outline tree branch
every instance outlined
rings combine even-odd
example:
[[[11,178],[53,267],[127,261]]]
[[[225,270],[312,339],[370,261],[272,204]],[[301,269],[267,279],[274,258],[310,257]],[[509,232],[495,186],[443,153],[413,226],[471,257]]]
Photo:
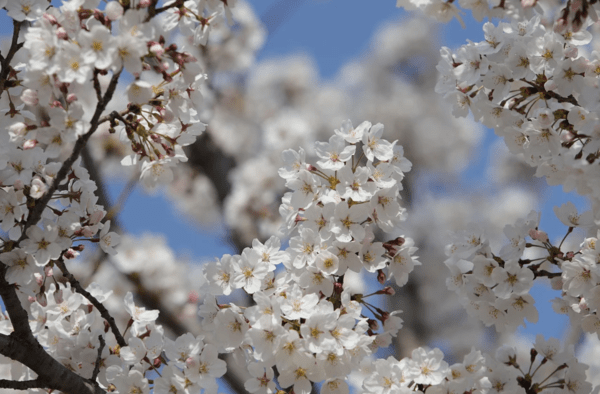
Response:
[[[58,390],[68,394],[105,394],[105,391],[101,389],[98,385],[78,375],[50,356],[36,340],[32,342],[21,338],[14,332],[9,335],[0,334],[0,354],[25,365],[38,375],[38,378],[34,380],[38,383],[37,387],[47,389]],[[28,381],[27,384],[34,381]]]
[[[98,349],[98,355],[95,364],[91,379],[89,379],[93,382],[95,382],[100,371],[100,366],[102,359],[102,353],[106,343],[103,336],[99,334],[98,338],[100,343],[100,345]]]
[[[96,309],[100,312],[101,316],[107,321],[120,347],[124,347],[128,345],[127,344],[119,330],[114,319],[106,308],[92,295],[88,291],[84,289],[74,276],[69,272],[62,258],[57,260],[56,259],[56,264],[73,288],[91,302]]]
[[[106,107],[110,101],[116,89],[119,77],[122,71],[122,69],[115,73],[112,77],[106,92],[101,101],[97,104],[95,112],[90,123],[90,127],[87,133],[79,137],[71,154],[68,159],[64,161],[53,182],[48,188],[47,192],[36,202],[35,206],[30,212],[27,220],[22,231],[22,235],[17,242],[17,244],[27,237],[26,232],[28,228],[36,224],[40,219],[44,210],[52,197],[58,186],[65,178],[74,162],[77,160],[81,151],[91,136],[97,129],[100,124],[110,119],[110,115],[101,119],[100,118]]]
[[[15,285],[8,283],[5,278],[7,268],[4,264],[0,264],[0,297],[1,297],[14,329],[14,334],[25,340],[32,341],[30,340],[36,341],[29,325],[29,316],[27,312],[23,307],[17,294]]]
[[[19,390],[25,390],[35,388],[45,388],[42,382],[38,381],[38,379],[25,381],[19,381],[0,379],[0,388],[5,388]]]
[[[13,20],[13,35],[10,48],[6,57],[2,59],[1,65],[2,69],[0,73],[0,97],[4,90],[6,82],[11,69],[10,64],[13,58],[16,53],[23,45],[23,43],[18,44],[18,38],[22,22],[20,22]]]

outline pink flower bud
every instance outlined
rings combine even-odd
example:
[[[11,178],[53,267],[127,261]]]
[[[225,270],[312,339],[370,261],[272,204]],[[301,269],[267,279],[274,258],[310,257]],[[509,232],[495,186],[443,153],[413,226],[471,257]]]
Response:
[[[337,283],[337,281],[334,285],[334,291],[336,294],[340,294],[342,293],[344,289],[343,288],[343,284],[341,283]]]
[[[39,304],[43,307],[46,307],[47,305],[47,298],[45,293],[39,293],[37,294],[36,295],[36,299]]]
[[[76,252],[76,251],[71,248],[69,248],[65,253],[64,251],[63,257],[70,260],[71,259],[75,258],[80,254]]]
[[[163,46],[157,43],[154,43],[154,44],[150,46],[149,51],[159,57],[163,55],[165,52],[165,50]]]
[[[379,328],[379,325],[377,321],[373,319],[368,319],[368,325],[370,329],[375,331],[376,330]]]
[[[53,277],[53,269],[51,267],[47,266],[43,268],[45,269],[44,270],[46,277]]]
[[[66,30],[62,27],[59,27],[56,31],[57,38],[64,40],[67,40],[68,38],[68,34]]]
[[[35,272],[37,273],[34,273],[34,277],[37,285],[41,287],[44,281],[44,278],[42,276],[39,272]]]
[[[529,236],[534,240],[540,241],[543,242],[548,242],[548,235],[544,231],[540,231],[535,229],[530,229],[529,232]]]
[[[98,231],[93,230],[91,227],[87,226],[81,228],[83,237],[91,237]]]
[[[44,13],[42,17],[49,22],[50,22],[51,25],[55,25],[58,24],[56,17],[48,13]]]
[[[386,286],[385,288],[381,290],[382,294],[391,295],[395,295],[395,290],[390,286]]]
[[[382,270],[378,270],[377,279],[380,284],[381,284],[385,283],[386,279],[386,275],[385,274]]]
[[[26,140],[23,145],[23,149],[26,150],[35,148],[38,142],[36,139],[28,139],[30,140]]]
[[[21,100],[27,105],[34,106],[38,104],[39,103],[38,94],[36,90],[29,89],[25,89],[22,93],[21,96]]]
[[[69,95],[68,93],[67,99],[66,99],[68,103],[73,103],[71,102],[77,101],[78,98],[77,97],[74,93],[70,93]]]
[[[28,296],[28,301],[29,303],[33,303],[36,299],[36,298],[32,296]]]

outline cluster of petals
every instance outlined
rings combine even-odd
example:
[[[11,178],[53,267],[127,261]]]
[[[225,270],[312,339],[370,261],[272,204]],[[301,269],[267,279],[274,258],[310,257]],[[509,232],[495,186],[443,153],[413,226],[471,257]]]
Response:
[[[355,128],[348,120],[327,142],[316,142],[316,152],[320,159],[315,165],[306,163],[304,150],[283,152],[284,165],[279,171],[291,192],[285,193],[280,211],[285,219],[286,232],[291,235],[288,248],[283,251],[279,238],[271,237],[264,244],[256,240],[239,255],[226,255],[204,267],[205,281],[200,290],[205,297],[201,308],[202,326],[206,340],[214,341],[220,352],[244,352],[250,374],[255,377],[245,384],[248,391],[271,386],[274,366],[279,374],[277,381],[281,388],[293,387],[295,393],[309,393],[313,382],[327,381],[322,385],[337,393],[348,389],[347,376],[366,357],[379,347],[387,347],[403,324],[396,312],[389,313],[380,310],[375,317],[382,323],[381,330],[375,319],[368,319],[362,312],[362,295],[353,294],[343,282],[348,269],[359,273],[363,268],[384,278],[393,275],[401,286],[406,282],[408,274],[418,264],[412,240],[400,237],[386,243],[375,241],[374,230],[376,226],[387,232],[398,230],[398,225],[404,218],[404,211],[397,202],[407,162],[400,148],[382,138],[383,126],[365,122]],[[215,297],[230,295],[239,288],[252,295],[255,305],[245,308],[232,304],[220,305]],[[391,294],[385,290],[379,294]]]
[[[455,116],[466,116],[470,111],[476,120],[495,130],[496,134],[502,137],[511,153],[521,156],[530,165],[536,168],[536,176],[545,177],[549,185],[562,185],[566,192],[575,189],[579,194],[590,196],[596,206],[600,200],[597,165],[600,142],[597,98],[598,94],[599,58],[595,51],[589,57],[583,56],[581,47],[591,42],[592,34],[584,28],[576,32],[570,29],[559,32],[545,28],[539,16],[529,20],[495,25],[489,22],[484,25],[485,41],[467,43],[454,52],[444,46],[441,51],[441,60],[437,67],[440,73],[436,88],[452,105]]]
[[[446,281],[449,290],[455,291],[469,314],[478,318],[487,326],[495,326],[497,331],[514,330],[520,325],[525,325],[525,319],[532,323],[537,323],[538,313],[534,305],[535,301],[529,293],[534,281],[534,273],[521,259],[526,247],[526,238],[530,236],[532,230],[536,231],[539,223],[539,214],[533,211],[524,219],[520,219],[513,225],[507,225],[504,230],[509,242],[496,254],[492,252],[488,241],[480,229],[475,226],[456,235],[455,241],[447,246],[446,253],[448,257],[444,262],[450,271],[450,275]]]

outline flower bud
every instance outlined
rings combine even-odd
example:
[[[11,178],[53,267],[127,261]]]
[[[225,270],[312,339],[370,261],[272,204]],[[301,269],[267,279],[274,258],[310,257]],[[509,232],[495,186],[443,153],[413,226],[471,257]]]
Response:
[[[55,16],[52,15],[48,13],[44,13],[42,17],[46,20],[52,25],[54,25],[58,24],[58,21]]]
[[[62,254],[64,258],[69,260],[75,258],[80,254],[71,248],[70,248]]]
[[[38,104],[39,103],[38,94],[36,90],[29,89],[25,89],[22,93],[21,96],[21,100],[27,105],[34,106]]]
[[[24,142],[23,147],[24,150],[34,149],[38,142],[36,139],[29,139]]]
[[[64,40],[67,40],[68,38],[68,34],[66,30],[61,25],[56,31],[57,38]]]
[[[47,266],[43,268],[45,269],[44,270],[46,277],[53,277],[53,268],[48,266]]]
[[[112,1],[108,2],[105,8],[105,13],[107,18],[112,21],[115,21],[121,18],[123,14],[123,8],[119,2],[117,1]]]
[[[47,305],[47,298],[45,293],[39,293],[37,294],[36,295],[36,299],[39,304],[43,307],[46,307]]]
[[[368,325],[371,330],[378,330],[379,326],[377,320],[372,319],[368,319]]]
[[[536,240],[542,242],[548,242],[548,236],[546,232],[534,229],[530,229],[529,232],[529,236],[534,240]]]
[[[337,283],[334,283],[334,292],[337,294],[341,294],[343,292],[344,288],[342,283],[335,282]]]

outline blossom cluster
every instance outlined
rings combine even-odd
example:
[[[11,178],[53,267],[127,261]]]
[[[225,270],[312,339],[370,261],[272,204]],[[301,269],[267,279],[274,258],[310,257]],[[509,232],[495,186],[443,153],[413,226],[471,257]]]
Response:
[[[345,378],[360,361],[378,347],[387,347],[403,323],[395,311],[390,313],[368,303],[365,295],[355,294],[344,280],[349,270],[359,273],[363,267],[369,272],[375,273],[382,284],[388,276],[394,276],[398,285],[404,285],[414,266],[420,264],[414,255],[416,249],[409,238],[398,237],[385,243],[375,241],[374,227],[389,233],[397,229],[404,216],[398,200],[404,173],[410,169],[410,162],[404,158],[402,148],[382,138],[383,126],[364,122],[355,128],[348,120],[327,142],[317,142],[315,148],[320,160],[314,165],[306,163],[304,151],[285,150],[283,154],[285,166],[278,172],[292,191],[284,195],[280,211],[285,220],[285,230],[292,235],[287,250],[281,250],[281,241],[273,236],[264,244],[256,240],[239,255],[226,255],[205,268],[206,283],[201,289],[201,294],[211,294],[205,299],[200,313],[203,318],[203,331],[217,343],[221,352],[244,348],[249,372],[258,379],[273,379],[273,366],[277,366],[279,386],[286,388],[293,385],[295,393],[309,393],[312,383],[327,379],[323,387],[346,387]],[[255,306],[242,308],[233,304],[219,305],[214,297],[231,294],[237,288],[253,296]],[[369,309],[375,319],[363,316],[361,303]],[[393,294],[393,289],[387,287],[373,294]],[[246,385],[248,391],[255,392],[257,382]],[[378,332],[378,319],[383,325],[383,331]]]
[[[579,194],[590,196],[596,205],[599,200],[597,161],[599,144],[598,125],[598,55],[594,52],[591,59],[580,55],[580,47],[589,43],[593,35],[586,30],[575,32],[567,29],[559,33],[545,28],[537,17],[527,21],[484,25],[485,41],[464,45],[454,52],[445,47],[441,50],[442,58],[438,66],[440,74],[436,90],[452,103],[455,116],[466,116],[470,110],[476,120],[493,129],[501,136],[512,153],[523,157],[528,164],[536,168],[536,176],[545,177],[549,185],[562,184],[566,191],[576,189]]]
[[[411,11],[418,10],[429,17],[441,22],[448,22],[455,17],[463,27],[466,27],[461,16],[465,10],[469,10],[474,18],[479,22],[487,18],[512,19],[516,21],[531,19],[538,15],[548,14],[555,12],[558,17],[554,25],[554,29],[562,31],[566,29],[578,31],[585,27],[592,21],[598,21],[597,11],[600,11],[599,5],[594,1],[569,1],[565,3],[545,0],[503,0],[499,1],[483,0],[460,0],[456,3],[452,1],[434,0],[396,0],[396,7],[401,7]]]
[[[562,290],[561,298],[553,299],[553,307],[556,312],[565,314],[572,310],[571,316],[577,318],[587,332],[598,332],[597,304],[598,280],[596,265],[600,258],[596,246],[596,238],[586,238],[578,251],[562,251],[564,241],[576,227],[583,228],[590,226],[593,222],[590,211],[579,213],[571,202],[554,209],[556,216],[569,229],[559,246],[555,246],[549,241],[547,233],[538,229],[540,214],[533,211],[524,219],[520,219],[513,225],[507,225],[503,231],[509,241],[495,254],[481,230],[475,226],[457,236],[455,241],[447,246],[446,251],[448,258],[445,262],[452,275],[446,281],[449,289],[458,293],[463,304],[469,313],[480,319],[487,326],[495,325],[496,331],[513,330],[527,319],[531,323],[537,323],[538,314],[533,297],[529,293],[535,279],[542,277],[550,279],[554,289]],[[529,258],[523,257],[526,252]]]
[[[100,1],[73,1],[46,9],[47,1],[1,2],[13,19],[17,39],[23,22],[30,23],[20,44],[15,40],[3,58],[1,106],[9,111],[0,119],[0,125],[9,132],[0,135],[0,227],[6,236],[2,239],[0,261],[7,267],[6,281],[19,287],[19,293],[43,303],[48,284],[52,280],[55,261],[73,259],[83,250],[85,241],[98,243],[106,253],[113,255],[121,237],[110,230],[110,220],[105,219],[107,213],[95,194],[97,187],[77,156],[89,137],[104,122],[114,132],[118,130],[133,148],[134,153],[123,160],[130,164],[141,160],[141,178],[149,184],[169,174],[166,167],[186,158],[181,147],[191,143],[205,126],[199,121],[196,109],[201,98],[198,88],[205,78],[196,59],[163,37],[178,25],[169,21],[174,10],[192,7],[191,3],[170,2],[158,10],[155,3],[145,2],[125,6],[116,1],[108,2],[102,10],[98,9]],[[107,114],[110,102],[119,82],[119,77],[127,72],[133,79],[126,88],[128,101],[126,108]],[[205,35],[210,26],[200,15],[213,9],[212,17],[229,8],[214,2],[198,2],[204,11],[197,11],[195,25],[203,25]],[[20,60],[19,67],[8,63],[14,58]],[[168,22],[160,24],[161,17]]]
[[[455,241],[447,246],[446,251],[448,259],[444,262],[450,271],[450,276],[446,281],[449,290],[457,292],[463,305],[469,314],[476,316],[487,326],[494,325],[497,331],[514,330],[526,320],[535,324],[538,319],[538,312],[534,305],[535,301],[529,292],[533,284],[534,273],[521,258],[526,246],[526,238],[531,230],[536,230],[539,223],[539,215],[532,211],[525,220],[519,220],[513,225],[507,225],[503,231],[511,242],[504,246],[497,255],[493,253],[487,240],[476,226],[457,235]]]
[[[476,392],[524,394],[530,390],[537,392],[554,389],[562,393],[590,393],[592,389],[591,384],[585,381],[585,372],[588,366],[577,361],[572,347],[561,350],[558,340],[553,338],[546,340],[541,334],[536,337],[534,345],[527,354],[522,354],[514,347],[504,345],[497,350],[495,355],[485,354],[474,348],[464,356],[463,361],[449,366],[442,358],[442,353],[437,349],[432,350],[421,348],[415,349],[409,358],[405,358],[399,361],[391,357],[386,360],[379,359],[362,371],[372,374],[364,381],[365,392],[379,394],[424,392],[437,394],[446,393],[463,393]]]

